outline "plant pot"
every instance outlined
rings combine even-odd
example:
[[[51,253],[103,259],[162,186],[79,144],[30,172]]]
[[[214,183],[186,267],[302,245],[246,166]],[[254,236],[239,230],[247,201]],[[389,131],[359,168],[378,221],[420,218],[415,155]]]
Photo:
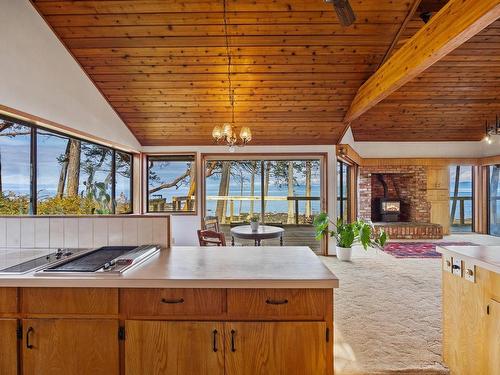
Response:
[[[253,232],[257,232],[259,227],[259,222],[250,222],[251,229]]]
[[[345,248],[337,246],[336,247],[336,252],[337,258],[341,261],[351,261],[352,255],[352,248]]]

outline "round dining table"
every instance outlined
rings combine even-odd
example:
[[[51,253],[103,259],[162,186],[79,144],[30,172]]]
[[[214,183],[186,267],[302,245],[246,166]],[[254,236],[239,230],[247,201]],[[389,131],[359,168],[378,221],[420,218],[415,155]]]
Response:
[[[254,240],[255,246],[260,246],[262,240],[268,239],[279,238],[280,240],[280,246],[283,246],[283,239],[284,229],[280,227],[273,226],[267,225],[259,225],[258,229],[257,231],[253,231],[250,225],[242,225],[231,228],[230,232],[231,234],[231,243],[234,247],[234,241],[235,237],[237,238]]]

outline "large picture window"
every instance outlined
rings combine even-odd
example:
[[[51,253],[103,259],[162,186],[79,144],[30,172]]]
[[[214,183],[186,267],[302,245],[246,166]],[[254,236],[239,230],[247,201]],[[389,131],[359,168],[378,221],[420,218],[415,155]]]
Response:
[[[196,208],[196,178],[195,155],[169,155],[153,156],[151,155],[147,157],[147,185],[148,189],[147,196],[147,211],[152,213],[157,212],[195,212]]]
[[[230,238],[230,227],[248,223],[251,218],[257,218],[263,224],[285,227],[284,243],[290,245],[296,244],[307,245],[320,254],[320,242],[315,240],[313,224],[315,216],[326,208],[322,203],[323,193],[322,170],[322,157],[307,157],[299,159],[274,158],[265,160],[259,159],[219,159],[210,157],[205,160],[204,167],[204,218],[218,217],[221,229],[225,233],[226,238]],[[274,245],[279,244],[279,240],[266,240],[265,244]],[[251,244],[253,243],[242,240],[241,244]]]
[[[132,155],[107,147],[72,137],[2,116],[0,120],[0,192],[0,215],[11,215],[33,214],[38,215],[81,215],[127,213],[132,213]]]

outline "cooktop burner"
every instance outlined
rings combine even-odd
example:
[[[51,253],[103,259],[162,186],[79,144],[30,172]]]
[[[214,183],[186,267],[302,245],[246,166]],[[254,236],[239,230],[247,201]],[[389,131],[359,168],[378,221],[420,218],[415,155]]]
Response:
[[[98,249],[92,252],[78,256],[60,264],[46,268],[46,272],[95,272],[111,262],[113,260],[124,254],[125,254],[133,250],[138,246],[106,246]]]
[[[0,273],[19,274],[27,273],[27,272],[38,269],[48,264],[67,258],[71,256],[76,252],[83,251],[80,249],[75,250],[73,249],[58,249],[57,251],[52,253],[28,260],[23,262],[0,270]]]

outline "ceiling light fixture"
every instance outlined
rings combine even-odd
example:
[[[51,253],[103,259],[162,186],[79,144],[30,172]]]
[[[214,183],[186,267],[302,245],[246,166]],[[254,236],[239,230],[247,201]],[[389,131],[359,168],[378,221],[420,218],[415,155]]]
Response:
[[[492,137],[495,136],[499,136],[500,134],[500,121],[498,116],[497,114],[495,123],[491,124],[490,125],[486,119],[485,126],[485,131],[486,135],[484,139],[489,145],[493,142]]]
[[[239,140],[234,126],[235,120],[234,110],[235,100],[234,90],[232,86],[231,73],[232,62],[229,44],[228,28],[227,23],[227,7],[226,0],[223,0],[224,22],[225,43],[228,65],[227,69],[228,83],[228,97],[231,108],[231,123],[225,123],[221,126],[216,124],[212,131],[212,137],[217,144],[226,143],[229,147],[229,152],[234,152],[236,146],[241,147],[249,143],[252,139],[252,134],[250,128],[246,126],[242,127],[239,134]]]

